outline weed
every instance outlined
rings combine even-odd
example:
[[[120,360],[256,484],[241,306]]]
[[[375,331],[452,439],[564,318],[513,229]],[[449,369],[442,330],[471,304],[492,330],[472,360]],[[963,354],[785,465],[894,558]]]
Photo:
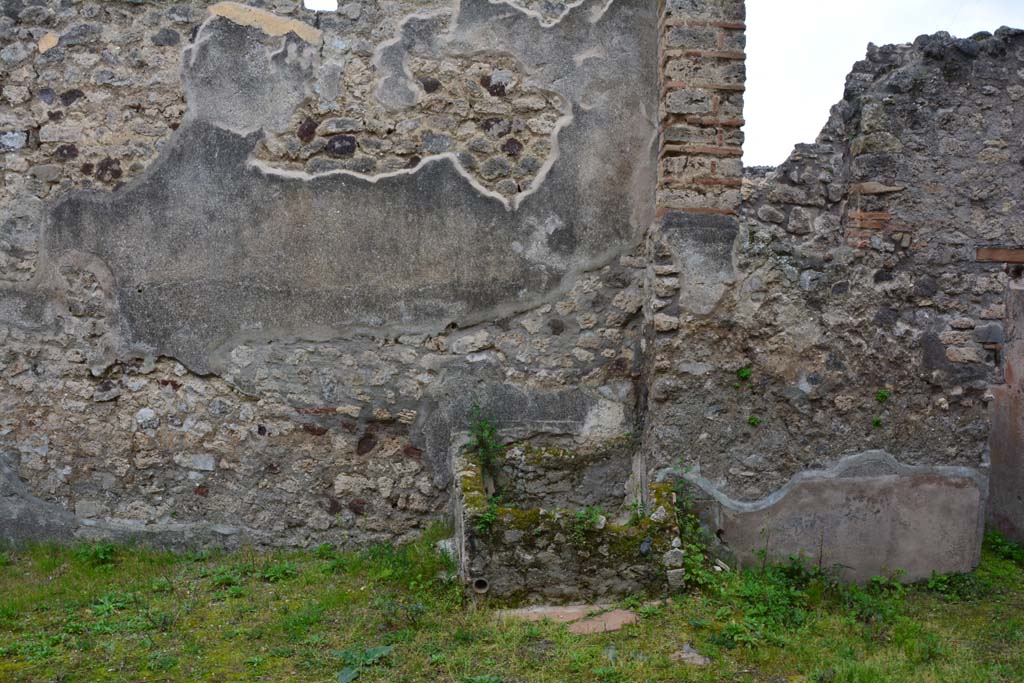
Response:
[[[239,574],[235,569],[227,567],[220,567],[213,573],[211,581],[212,585],[217,588],[225,588],[240,585],[242,580]]]
[[[954,602],[962,602],[980,599],[992,594],[995,588],[995,583],[990,577],[979,572],[971,574],[953,574],[941,575],[933,572],[931,578],[924,582],[924,589],[942,596],[946,600]]]
[[[444,578],[454,569],[451,560],[435,552],[435,541],[450,536],[451,530],[435,526],[419,542],[404,546],[384,544],[356,552],[313,550],[263,556],[247,550],[215,555],[219,561],[195,565],[141,548],[118,552],[112,567],[96,570],[81,566],[75,549],[41,546],[6,551],[16,569],[0,571],[0,680],[59,680],[70,673],[83,680],[106,680],[114,672],[135,672],[133,680],[220,680],[228,669],[245,679],[337,681],[392,680],[413,683],[437,680],[484,682],[540,680],[641,681],[695,680],[776,680],[798,671],[808,683],[878,683],[897,681],[991,683],[1024,680],[1024,569],[1014,562],[1022,550],[997,534],[987,536],[980,568],[968,575],[937,576],[907,588],[890,576],[852,587],[839,583],[832,571],[799,557],[774,566],[765,552],[764,566],[715,573],[709,549],[715,538],[698,524],[692,497],[698,490],[678,484],[676,513],[689,588],[702,587],[657,606],[647,606],[641,594],[620,603],[645,617],[639,628],[588,639],[569,638],[559,624],[498,624],[488,606],[465,609],[461,584]],[[715,659],[715,671],[681,673],[666,654],[678,650],[683,631],[699,650]],[[286,562],[293,564],[299,578],[270,585],[259,578],[267,567]],[[210,585],[218,574],[232,575],[239,583],[218,588]],[[367,647],[376,644],[395,649],[384,656]],[[571,512],[560,519],[566,531],[575,518]],[[329,581],[321,572],[334,565]],[[235,593],[239,601],[219,601]]]
[[[159,672],[167,671],[178,665],[178,659],[171,655],[163,653],[153,653],[147,657],[146,664],[147,668],[152,671]]]
[[[115,592],[111,592],[102,596],[95,601],[92,606],[93,615],[102,618],[110,616],[127,608],[133,601],[133,595]]]
[[[306,637],[310,629],[318,625],[322,622],[326,607],[319,603],[313,603],[302,606],[297,612],[287,615],[281,622],[281,628],[292,642],[300,642]]]
[[[621,604],[624,609],[633,610],[638,610],[644,606],[644,601],[643,596],[637,595],[630,595],[623,599]]]
[[[354,568],[355,563],[352,556],[342,555],[330,558],[324,567],[324,571],[327,573],[342,573],[347,572]]]
[[[664,612],[661,606],[652,604],[642,606],[637,610],[639,615],[644,618],[653,618],[663,616]]]
[[[939,635],[908,619],[899,619],[892,631],[892,642],[901,649],[907,660],[916,666],[930,663],[946,655],[947,649]]]
[[[330,543],[323,543],[316,547],[313,552],[315,558],[329,560],[334,559],[338,556],[334,545]]]
[[[355,650],[339,651],[332,653],[336,658],[340,659],[347,665],[338,675],[338,683],[349,683],[357,678],[363,669],[378,665],[393,651],[393,646],[379,646],[363,650]]]
[[[494,495],[489,498],[487,509],[478,515],[474,524],[474,529],[478,534],[485,535],[490,533],[499,516],[500,496]]]
[[[11,561],[7,554],[0,552],[0,568],[8,567],[11,563]]]
[[[752,415],[748,418],[747,422],[749,425],[756,428],[761,424],[762,420],[756,416]]]
[[[76,547],[74,553],[75,557],[79,562],[93,566],[106,566],[114,563],[117,555],[117,549],[114,544],[105,542],[98,542],[93,544],[85,544]]]
[[[261,578],[268,583],[276,583],[296,577],[298,573],[297,569],[294,563],[285,561],[266,565],[260,575]]]
[[[582,545],[586,543],[588,535],[591,531],[599,528],[604,518],[601,508],[589,506],[575,512],[570,519],[568,526],[568,533],[570,541],[577,545]]]
[[[177,621],[177,616],[170,613],[157,610],[146,609],[143,614],[146,620],[152,629],[164,632],[168,631]]]
[[[452,634],[452,639],[455,643],[464,645],[472,643],[477,640],[476,634],[472,631],[459,625]]]
[[[885,625],[892,622],[901,610],[903,598],[906,594],[906,588],[899,580],[900,572],[891,577],[873,577],[862,587],[855,584],[838,584],[837,589],[840,602],[849,610],[854,618],[866,625]]]
[[[630,520],[630,525],[638,525],[646,518],[646,507],[642,499],[637,499],[630,503],[629,507],[631,511]]]
[[[429,608],[421,602],[397,600],[391,596],[376,598],[372,603],[372,607],[378,610],[378,614],[391,629],[400,626],[417,626],[423,617],[429,612]]]
[[[484,469],[490,469],[502,450],[502,445],[496,428],[489,419],[484,416],[479,406],[474,406],[469,431],[470,439],[467,447]]]
[[[875,400],[880,404],[885,404],[891,397],[891,392],[886,389],[879,389],[875,394]]]
[[[803,626],[809,620],[809,609],[814,595],[830,583],[828,577],[821,570],[809,567],[801,557],[791,557],[788,565],[769,565],[757,572],[749,571],[741,574],[737,583],[731,586],[729,591],[733,597],[738,599],[742,608],[741,616],[726,626],[715,639],[717,643],[729,649],[739,646],[752,646],[761,642],[784,644],[786,633]]]
[[[737,378],[741,381],[749,381],[752,377],[752,368],[748,365],[737,370]]]
[[[211,558],[211,554],[209,550],[204,549],[197,551],[190,551],[185,554],[185,559],[190,562],[197,563],[206,562]]]
[[[985,548],[989,550],[999,557],[1008,560],[1024,565],[1024,547],[1011,542],[998,532],[994,531],[990,531],[985,534],[984,541]]]
[[[680,548],[683,552],[683,567],[687,585],[692,588],[710,588],[714,586],[716,579],[709,560],[708,544],[709,540],[698,516],[694,510],[694,503],[690,486],[686,481],[680,480],[673,489],[676,495],[676,518],[681,544]]]
[[[153,580],[150,585],[151,592],[158,593],[169,593],[173,591],[173,586],[171,580],[165,577],[160,577]]]
[[[882,418],[879,416],[877,416],[872,419],[872,426],[875,428],[881,428],[883,424]]]

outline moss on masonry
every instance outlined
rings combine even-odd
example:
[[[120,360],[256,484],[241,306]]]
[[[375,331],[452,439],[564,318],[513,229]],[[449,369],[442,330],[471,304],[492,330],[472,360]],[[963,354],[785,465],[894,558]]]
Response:
[[[585,585],[591,576],[602,572],[623,577],[638,589],[650,588],[659,591],[664,588],[666,576],[662,560],[678,533],[675,509],[675,494],[670,483],[652,484],[649,489],[649,504],[624,522],[626,509],[605,511],[595,506],[516,506],[505,499],[491,498],[482,465],[465,455],[457,463],[465,519],[466,547],[471,556],[467,565],[478,567],[469,571],[473,577],[486,573],[491,580],[504,576],[513,581],[533,571],[530,558],[540,553],[555,553],[566,570],[563,583]],[[506,464],[504,474],[511,474],[508,459],[511,451],[516,450],[514,457],[541,472],[579,466],[623,452],[636,442],[631,435],[624,435],[583,453],[564,448],[526,443],[509,444],[496,458],[496,465]],[[520,590],[511,586],[501,594],[504,600],[520,594]],[[573,578],[573,572],[579,572],[578,580]],[[486,517],[488,524],[480,523]]]

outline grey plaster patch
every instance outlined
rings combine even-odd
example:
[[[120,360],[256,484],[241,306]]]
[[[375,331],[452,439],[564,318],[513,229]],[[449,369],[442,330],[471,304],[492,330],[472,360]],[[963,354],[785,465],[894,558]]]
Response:
[[[662,235],[672,250],[674,259],[680,269],[680,284],[687,295],[680,298],[680,307],[689,312],[700,315],[705,315],[713,311],[715,306],[735,279],[735,274],[732,261],[733,246],[738,232],[738,222],[733,216],[695,214],[669,210],[664,216],[661,223]]]
[[[55,307],[47,292],[38,290],[12,289],[0,289],[0,322],[22,328],[35,329],[52,326],[55,321]]]
[[[306,95],[307,84],[312,78],[316,51],[293,34],[273,40],[282,47],[274,52],[268,48],[265,34],[257,29],[240,25],[223,17],[213,16],[201,28],[194,43],[184,51],[183,79],[189,104],[188,117],[245,134],[265,128],[274,130],[286,127],[294,110]]]
[[[828,470],[801,472],[782,488],[759,501],[739,502],[724,495],[697,472],[684,477],[714,499],[705,517],[742,566],[759,563],[758,552],[767,550],[769,558],[780,561],[803,554],[812,564],[839,569],[845,579],[860,581],[902,570],[904,581],[928,578],[933,572],[954,573],[970,571],[977,565],[983,533],[984,514],[988,482],[984,475],[973,468],[902,465],[885,451],[870,451],[845,458]]]

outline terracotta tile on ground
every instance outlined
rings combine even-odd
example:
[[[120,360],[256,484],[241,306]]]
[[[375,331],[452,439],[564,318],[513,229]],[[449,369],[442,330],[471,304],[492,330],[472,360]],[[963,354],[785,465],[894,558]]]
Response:
[[[510,619],[531,622],[537,622],[547,619],[557,623],[568,623],[583,619],[589,615],[607,608],[607,606],[597,605],[570,605],[566,606],[537,606],[519,609],[498,611],[499,619]]]
[[[569,628],[570,633],[581,635],[617,631],[628,625],[637,623],[639,617],[633,612],[619,609],[608,612],[571,624]]]

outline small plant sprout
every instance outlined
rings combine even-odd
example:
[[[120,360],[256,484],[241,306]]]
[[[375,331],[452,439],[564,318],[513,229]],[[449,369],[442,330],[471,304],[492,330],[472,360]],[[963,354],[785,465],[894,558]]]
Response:
[[[889,400],[891,396],[891,392],[886,389],[879,389],[875,394],[875,400],[880,404],[885,404]]]
[[[484,468],[489,468],[500,453],[502,447],[496,427],[484,416],[479,406],[474,406],[471,416],[472,420],[469,430],[470,437],[468,447],[471,454],[475,456]]]
[[[756,428],[761,424],[762,420],[758,416],[752,415],[747,419],[747,423],[751,426]]]
[[[481,513],[476,520],[474,527],[477,533],[482,535],[490,532],[499,515],[500,496],[496,495],[490,497],[487,510]]]
[[[877,416],[873,418],[872,422],[872,426],[875,428],[881,428],[883,423],[881,416]]]
[[[741,368],[737,372],[737,376],[739,380],[743,382],[748,381],[752,378],[752,369],[749,365]]]
[[[570,518],[568,533],[571,541],[577,545],[581,545],[585,543],[587,539],[587,535],[590,531],[599,529],[603,526],[602,522],[604,518],[603,511],[598,507],[589,506],[581,510],[576,511],[574,515]]]

